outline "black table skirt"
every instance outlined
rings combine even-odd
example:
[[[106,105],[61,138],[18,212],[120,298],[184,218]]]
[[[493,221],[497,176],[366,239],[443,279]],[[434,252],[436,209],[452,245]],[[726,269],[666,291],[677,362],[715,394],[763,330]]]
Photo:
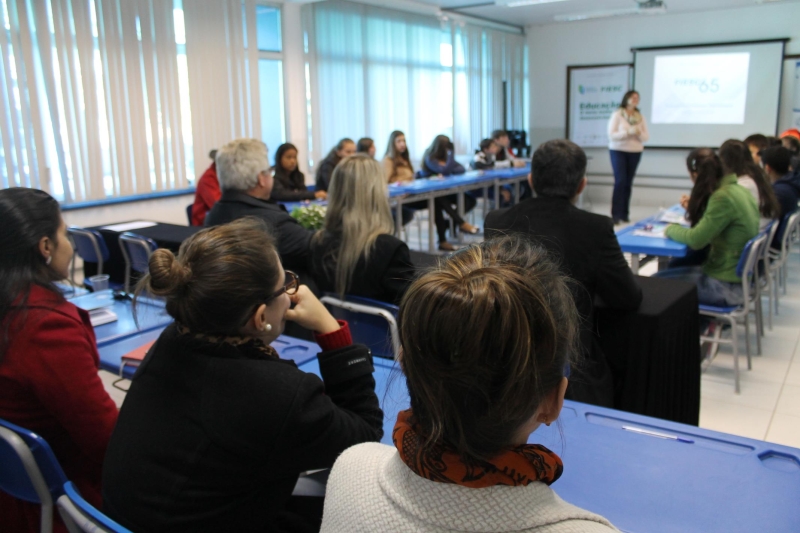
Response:
[[[182,242],[202,229],[202,227],[191,227],[162,223],[158,223],[154,226],[133,230],[132,233],[153,239],[160,248],[165,248],[177,253]],[[118,283],[124,283],[125,263],[119,243],[120,232],[94,227],[92,229],[100,232],[109,251],[110,258],[104,265],[104,273],[110,275],[110,281]],[[87,278],[97,273],[97,263],[84,262],[84,277]]]
[[[700,402],[700,360],[698,303],[695,285],[670,279],[638,277],[644,296],[640,309],[634,313],[622,313],[609,310],[600,303],[596,306],[596,320],[601,346],[614,375],[615,387],[615,409],[698,426]]]

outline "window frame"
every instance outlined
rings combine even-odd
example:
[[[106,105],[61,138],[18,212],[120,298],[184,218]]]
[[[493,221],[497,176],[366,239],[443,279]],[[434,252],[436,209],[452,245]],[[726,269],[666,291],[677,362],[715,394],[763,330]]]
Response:
[[[253,26],[257,26],[257,19],[255,11],[258,6],[264,6],[277,9],[279,13],[279,24],[281,52],[269,51],[263,51],[258,48],[257,28],[252,40],[256,47],[256,51],[257,61],[255,71],[259,72],[259,65],[261,60],[275,60],[280,61],[281,83],[280,89],[281,93],[282,136],[283,142],[290,142],[289,129],[289,116],[286,96],[288,92],[285,57],[284,58],[286,48],[284,36],[286,35],[285,19],[283,11],[283,5],[275,2],[271,2],[267,0],[255,0],[252,5],[253,13]],[[261,126],[260,130],[263,132],[263,112],[259,106],[259,122]],[[273,158],[277,147],[269,146],[269,156]],[[258,84],[258,98],[260,99],[261,91],[260,78]]]

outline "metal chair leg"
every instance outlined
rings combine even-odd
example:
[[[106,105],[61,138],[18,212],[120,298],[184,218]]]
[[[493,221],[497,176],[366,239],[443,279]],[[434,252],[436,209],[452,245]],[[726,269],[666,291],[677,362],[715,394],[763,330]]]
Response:
[[[749,360],[751,354],[750,352],[751,350],[749,332],[749,314],[746,314],[744,318],[745,334],[746,353]],[[732,338],[736,338],[736,328],[732,326]]]
[[[736,320],[728,318],[731,325],[731,336],[733,349],[735,378],[735,393],[740,395],[740,372],[739,363],[738,340]],[[721,328],[723,324],[719,324]],[[748,359],[749,357],[749,351],[748,353]]]

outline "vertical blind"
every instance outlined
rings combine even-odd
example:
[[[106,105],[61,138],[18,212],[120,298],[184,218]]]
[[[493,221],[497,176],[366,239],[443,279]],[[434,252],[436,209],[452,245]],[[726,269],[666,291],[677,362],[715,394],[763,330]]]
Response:
[[[2,0],[4,30],[0,36],[1,74],[0,110],[2,122],[2,187],[25,186],[40,187],[67,203],[188,187],[192,172],[191,155],[187,156],[186,139],[191,143],[191,120],[180,94],[189,92],[180,75],[179,48],[183,48],[183,21],[175,18],[177,0]]]
[[[370,136],[376,141],[380,156],[391,130],[404,130],[412,157],[418,160],[437,134],[446,134],[454,140],[457,154],[471,154],[481,140],[497,128],[522,129],[527,122],[525,103],[526,66],[525,61],[526,45],[524,36],[480,26],[343,1],[330,1],[303,6],[311,91],[309,104],[313,160],[318,160],[343,137]],[[508,115],[503,118],[503,84],[505,80]]]

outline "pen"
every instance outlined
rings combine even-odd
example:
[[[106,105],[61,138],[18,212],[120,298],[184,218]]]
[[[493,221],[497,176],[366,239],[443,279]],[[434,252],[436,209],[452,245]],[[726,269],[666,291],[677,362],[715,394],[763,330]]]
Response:
[[[621,426],[624,430],[633,432],[658,438],[673,440],[680,442],[687,443],[694,443],[693,440],[673,435],[666,434],[652,431],[630,426]]]

